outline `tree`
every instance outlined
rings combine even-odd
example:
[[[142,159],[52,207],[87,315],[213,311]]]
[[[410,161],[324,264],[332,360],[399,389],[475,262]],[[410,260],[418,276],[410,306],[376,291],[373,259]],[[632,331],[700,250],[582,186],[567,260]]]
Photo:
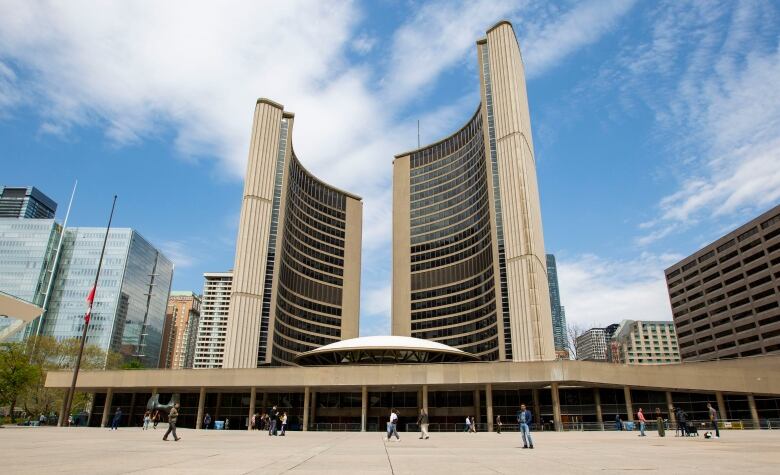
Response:
[[[585,333],[590,327],[586,327],[582,325],[575,323],[571,323],[567,325],[567,336],[570,358],[577,360],[577,353],[576,342],[577,338]]]
[[[8,404],[10,408],[11,421],[15,423],[15,408],[18,400],[40,377],[40,367],[30,363],[29,356],[25,354],[24,345],[16,343],[2,343],[0,346],[0,404]]]

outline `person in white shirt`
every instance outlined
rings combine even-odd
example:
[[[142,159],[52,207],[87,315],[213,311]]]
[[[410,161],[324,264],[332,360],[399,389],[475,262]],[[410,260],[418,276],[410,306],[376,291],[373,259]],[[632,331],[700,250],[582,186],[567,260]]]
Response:
[[[464,432],[468,432],[467,433],[471,432],[471,420],[469,416],[466,416],[465,423],[466,427]]]
[[[394,434],[396,438],[400,442],[400,437],[397,431],[398,415],[397,411],[393,408],[391,411],[389,420],[388,425],[387,438],[388,442]]]

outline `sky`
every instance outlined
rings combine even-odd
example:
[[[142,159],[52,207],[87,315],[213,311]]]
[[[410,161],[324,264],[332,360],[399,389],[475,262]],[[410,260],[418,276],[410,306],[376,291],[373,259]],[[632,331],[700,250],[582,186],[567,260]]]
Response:
[[[60,2],[0,0],[0,183],[15,186],[34,185],[59,203],[58,220],[62,221],[74,181],[79,181],[69,226],[105,226],[113,194],[119,195],[114,225],[134,228],[176,263],[173,289],[201,291],[204,273],[231,269],[255,99],[269,97],[297,115],[293,140],[297,156],[318,178],[364,197],[360,335],[388,334],[390,329],[392,157],[417,145],[417,119],[423,144],[436,141],[463,126],[480,103],[475,41],[500,19],[513,21],[525,64],[546,247],[558,260],[561,298],[569,323],[588,327],[633,319],[672,319],[662,270],[780,202],[780,3],[769,1],[632,1],[628,0],[540,1],[349,1],[219,2],[192,1]]]

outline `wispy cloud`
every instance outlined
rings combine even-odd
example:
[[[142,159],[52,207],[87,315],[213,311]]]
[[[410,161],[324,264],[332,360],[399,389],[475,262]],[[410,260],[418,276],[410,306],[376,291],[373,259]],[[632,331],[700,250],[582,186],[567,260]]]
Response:
[[[558,271],[561,299],[566,308],[567,323],[606,325],[619,322],[624,319],[671,320],[671,313],[663,270],[683,257],[680,255],[643,253],[639,258],[624,260],[613,260],[589,254],[568,258],[558,256]]]
[[[177,268],[192,268],[197,262],[197,261],[191,250],[189,245],[183,241],[174,241],[170,240],[161,242],[159,246],[164,255],[173,262]]]

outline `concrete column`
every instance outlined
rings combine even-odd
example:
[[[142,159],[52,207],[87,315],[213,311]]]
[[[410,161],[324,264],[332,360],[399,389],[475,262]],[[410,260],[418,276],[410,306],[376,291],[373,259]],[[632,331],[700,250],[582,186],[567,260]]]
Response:
[[[722,421],[728,419],[727,414],[725,401],[722,393],[718,391],[719,392],[715,392],[716,402],[718,407],[719,417]]]
[[[551,389],[553,408],[554,423],[556,431],[562,431],[563,429],[561,414],[558,383],[551,383]]]
[[[428,386],[423,384],[422,389],[422,407],[425,412],[428,413]]]
[[[751,416],[752,420],[755,428],[760,428],[760,421],[754,397],[751,393],[747,395]]]
[[[251,425],[252,417],[257,409],[255,409],[256,403],[256,388],[251,386],[250,393],[250,400],[248,418],[247,430],[251,430],[252,426]]]
[[[268,408],[268,394],[264,392],[263,394],[262,392],[262,403],[261,412],[265,412]]]
[[[317,394],[315,391],[311,391],[311,398],[310,419],[311,423],[315,423],[317,403]]]
[[[219,416],[220,409],[222,397],[222,393],[217,392],[217,395],[215,411],[213,418],[214,421],[218,420]]]
[[[197,414],[196,425],[196,429],[202,429],[203,422],[205,409],[206,391],[206,387],[201,387],[200,389],[198,405]]]
[[[103,413],[101,420],[101,425],[99,426],[103,428],[107,426],[113,395],[113,388],[108,388],[107,390]]]
[[[672,395],[670,391],[666,392],[667,409],[669,416],[668,414],[668,419],[672,425],[676,423],[676,415],[675,415],[673,402]]]
[[[368,395],[367,386],[362,386],[361,393],[361,432],[365,432],[367,428],[367,421],[368,399]]]
[[[630,386],[624,386],[624,393],[626,410],[628,414],[628,421],[633,422],[634,420],[633,407],[630,390]]]
[[[303,416],[303,420],[302,425],[303,423],[302,431],[308,431],[309,420],[310,398],[310,388],[305,386],[304,391]],[[265,394],[264,399],[265,401]]]
[[[600,396],[600,391],[597,387],[593,389],[594,395],[594,399],[596,411],[596,415],[598,424],[601,431],[604,431],[604,424]]]
[[[485,387],[486,397],[486,406],[487,424],[487,428],[488,432],[493,432],[494,427],[493,418],[492,385],[488,383]]]
[[[532,393],[533,403],[532,401],[533,408],[533,412],[535,419],[536,424],[542,424],[541,415],[540,403],[539,392],[539,388],[533,388]]]
[[[475,388],[474,393],[474,420],[475,424],[479,423],[481,419],[480,412],[480,390]]]
[[[128,427],[132,427],[133,425],[132,420],[133,422],[133,416],[136,400],[136,394],[137,393],[133,392],[131,398],[130,407],[128,411]]]

